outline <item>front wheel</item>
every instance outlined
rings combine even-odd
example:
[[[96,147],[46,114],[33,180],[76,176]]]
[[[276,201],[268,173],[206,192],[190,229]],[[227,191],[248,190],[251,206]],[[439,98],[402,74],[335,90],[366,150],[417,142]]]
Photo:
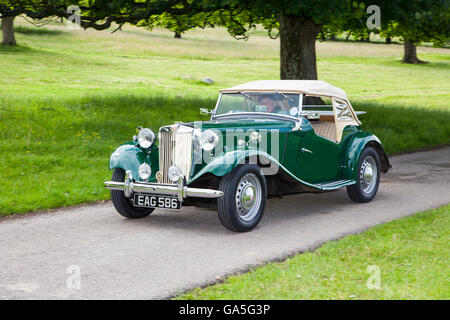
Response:
[[[256,165],[242,165],[237,167],[227,175],[222,178],[219,188],[224,194],[218,201],[218,215],[221,222],[228,230],[236,232],[244,232],[252,230],[260,221],[263,215],[265,209],[267,196],[267,189],[265,177],[262,175],[260,167]]]
[[[347,192],[350,199],[354,201],[359,203],[363,203],[371,201],[375,196],[377,192],[379,186],[380,176],[380,159],[378,154],[374,148],[370,147],[366,147],[362,152],[360,156],[360,160],[358,166],[358,176],[357,183],[353,185],[347,186]]]
[[[111,190],[111,198],[114,206],[118,213],[127,218],[135,219],[147,217],[149,215],[155,210],[151,208],[141,208],[133,206],[131,202],[130,198],[125,196],[123,191]],[[120,168],[115,168],[112,177],[112,181],[124,182],[125,178],[125,171]]]

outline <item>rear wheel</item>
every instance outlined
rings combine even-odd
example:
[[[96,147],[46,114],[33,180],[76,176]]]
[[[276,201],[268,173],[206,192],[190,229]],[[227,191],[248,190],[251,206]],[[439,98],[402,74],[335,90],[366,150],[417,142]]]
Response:
[[[267,194],[266,180],[262,174],[259,166],[255,165],[243,165],[237,167],[227,175],[223,177],[220,183],[220,190],[224,192],[224,196],[218,199],[218,215],[221,222],[228,230],[236,232],[244,232],[252,230],[258,224],[262,217],[265,209]]]
[[[131,202],[130,198],[126,197],[125,196],[123,191],[111,190],[111,198],[114,206],[118,213],[127,218],[135,219],[138,218],[142,218],[146,217],[152,213],[155,210],[151,208],[144,208],[134,207]],[[112,177],[112,181],[123,182],[125,179],[125,171],[120,168],[115,168]]]
[[[379,186],[380,176],[380,159],[378,154],[375,149],[371,147],[367,147],[361,152],[358,168],[358,178],[357,183],[353,185],[347,186],[347,192],[350,199],[354,201],[359,203],[363,203],[371,201],[375,196],[377,192]]]

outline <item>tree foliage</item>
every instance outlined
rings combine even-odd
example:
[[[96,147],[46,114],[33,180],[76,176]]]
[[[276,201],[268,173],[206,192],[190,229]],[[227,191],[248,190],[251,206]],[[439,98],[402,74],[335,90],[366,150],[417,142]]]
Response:
[[[388,29],[390,33],[401,37],[405,40],[417,45],[426,41],[434,42],[438,44],[442,44],[449,41],[450,35],[450,0],[398,0],[393,2],[383,1],[388,10],[386,13],[388,22]]]
[[[23,14],[33,19],[42,19],[50,16],[69,17],[72,13],[67,11],[68,5],[77,5],[79,9],[81,27],[102,30],[115,26],[119,28],[127,23],[151,29],[155,26],[160,26],[181,34],[190,28],[223,25],[233,37],[246,39],[251,31],[258,25],[262,25],[267,31],[270,37],[275,38],[279,36],[282,29],[284,36],[280,36],[281,46],[282,65],[291,66],[292,74],[288,77],[299,78],[316,78],[316,72],[305,74],[308,64],[315,64],[314,42],[319,32],[323,37],[350,30],[356,38],[366,38],[369,34],[366,25],[367,14],[366,9],[367,5],[377,5],[381,8],[382,18],[382,32],[401,37],[408,43],[417,44],[424,41],[432,41],[443,44],[449,40],[449,0],[373,0],[369,2],[356,0],[192,0],[84,0],[78,1],[56,0],[0,0],[0,17],[13,16]],[[284,51],[289,53],[283,56]]]

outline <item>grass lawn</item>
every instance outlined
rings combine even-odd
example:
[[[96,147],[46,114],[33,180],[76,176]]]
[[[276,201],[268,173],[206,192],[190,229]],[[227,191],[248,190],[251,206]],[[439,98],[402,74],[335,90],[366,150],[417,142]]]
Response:
[[[198,107],[214,107],[218,89],[257,79],[279,79],[278,43],[258,32],[248,41],[236,41],[221,29],[188,32],[181,40],[172,39],[172,33],[161,30],[150,31],[128,27],[113,34],[108,32],[69,30],[57,24],[41,28],[30,27],[18,19],[17,35],[18,47],[0,47],[0,180],[0,215],[24,212],[105,199],[109,199],[109,192],[103,188],[103,181],[111,177],[107,167],[110,153],[120,144],[131,139],[138,125],[151,127],[156,131],[160,126],[178,121],[208,119],[198,113]],[[419,48],[420,58],[431,62],[425,65],[401,65],[402,46],[398,45],[317,42],[319,78],[346,90],[356,109],[369,111],[361,119],[366,130],[373,132],[382,140],[389,154],[425,148],[450,144],[450,110],[448,103],[450,88],[450,49]],[[200,81],[205,77],[212,77],[216,83],[208,86]]]
[[[201,289],[197,289],[179,296],[177,299],[346,299],[450,299],[450,273],[448,268],[450,261],[449,241],[450,233],[450,205],[427,211],[371,228],[364,233],[345,237],[339,240],[326,243],[315,251],[298,254],[282,262],[272,263],[252,269],[249,273],[229,277],[222,283]]]

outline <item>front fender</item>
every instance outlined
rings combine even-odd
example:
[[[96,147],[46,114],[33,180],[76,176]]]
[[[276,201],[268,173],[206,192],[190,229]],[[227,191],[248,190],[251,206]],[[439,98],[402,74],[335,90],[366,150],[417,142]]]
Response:
[[[228,152],[221,156],[217,157],[212,161],[202,168],[188,183],[191,183],[199,178],[205,174],[210,173],[220,177],[225,175],[232,171],[235,167],[244,162],[245,159],[254,157],[258,156],[266,159],[277,164],[279,162],[274,158],[265,152],[260,150],[236,150]]]
[[[151,156],[133,144],[124,144],[116,149],[111,155],[109,163],[109,168],[112,169],[117,168],[121,168],[125,170],[131,170],[134,180],[140,180],[139,175],[139,167],[142,163],[147,162],[151,166],[152,172],[149,181],[153,180],[158,168],[155,168],[155,161],[152,161]],[[156,151],[156,159],[157,157],[157,149]],[[154,150],[151,151],[154,153]]]
[[[346,149],[346,156],[344,162],[344,166],[346,169],[346,174],[347,178],[352,179],[356,181],[358,178],[358,166],[360,158],[361,153],[365,147],[369,145],[374,147],[378,154],[379,154],[382,168],[382,172],[387,172],[391,166],[380,141],[378,137],[370,133],[364,132],[358,132],[347,138],[351,138],[346,142],[348,145]]]

